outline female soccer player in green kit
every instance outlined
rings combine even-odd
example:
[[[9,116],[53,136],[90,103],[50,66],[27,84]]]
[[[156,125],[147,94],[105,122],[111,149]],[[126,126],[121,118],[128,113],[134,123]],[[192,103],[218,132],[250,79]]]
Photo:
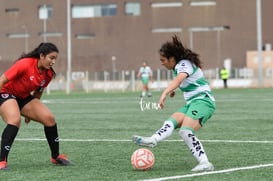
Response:
[[[143,62],[143,66],[141,67],[140,67],[137,77],[140,78],[141,78],[142,86],[143,86],[142,89],[143,89],[140,97],[144,97],[147,94],[148,97],[151,97],[152,95],[149,89],[149,81],[153,81],[152,75],[152,71],[150,67],[147,64],[147,62]]]
[[[196,137],[195,132],[199,130],[207,121],[211,117],[215,110],[215,101],[208,83],[205,79],[201,67],[201,62],[198,55],[191,50],[184,47],[184,46],[177,36],[173,36],[171,42],[167,42],[163,44],[159,51],[160,59],[161,64],[168,69],[173,71],[175,77],[165,90],[163,92],[159,100],[159,106],[164,109],[164,103],[167,96],[174,97],[175,95],[175,89],[179,88],[183,92],[186,103],[175,112],[164,122],[163,126],[150,137],[137,136],[133,136],[133,142],[141,146],[155,147],[157,143],[171,136],[175,129],[179,128],[179,134],[187,145],[199,164],[191,170],[194,171],[210,171],[214,170],[213,164],[209,162],[208,158],[203,146],[198,138]]]

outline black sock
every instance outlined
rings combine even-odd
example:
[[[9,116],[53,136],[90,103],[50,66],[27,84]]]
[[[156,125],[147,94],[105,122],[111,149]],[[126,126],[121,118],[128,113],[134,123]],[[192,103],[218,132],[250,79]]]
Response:
[[[44,126],[44,130],[46,138],[48,142],[51,152],[52,159],[53,158],[57,158],[59,154],[59,141],[57,128],[56,123],[54,126],[50,127],[48,127]]]
[[[3,131],[1,141],[1,150],[0,161],[5,161],[3,160],[7,161],[8,155],[15,138],[19,129],[19,128],[16,127],[16,126],[8,124],[4,130]]]

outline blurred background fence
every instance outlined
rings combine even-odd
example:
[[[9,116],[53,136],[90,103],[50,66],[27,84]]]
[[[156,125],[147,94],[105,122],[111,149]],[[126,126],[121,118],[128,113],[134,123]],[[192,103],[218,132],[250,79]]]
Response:
[[[69,86],[71,91],[80,91],[84,92],[101,91],[107,92],[116,91],[123,91],[121,92],[130,91],[134,92],[136,91],[140,91],[142,86],[141,81],[137,77],[137,71],[121,71],[109,72],[105,71],[101,72],[90,72],[80,71],[78,72],[71,72],[71,82]],[[234,68],[230,70],[230,76],[228,82],[228,88],[253,87],[260,87],[260,83],[258,79],[258,75],[259,73],[257,69],[243,68]],[[157,91],[164,89],[173,78],[172,72],[168,70],[164,69],[153,70],[153,79],[154,81],[149,84],[150,89]],[[205,76],[209,82],[212,89],[223,88],[223,83],[219,75],[219,71],[218,67],[217,69],[210,69],[204,70]],[[67,88],[66,73],[59,73],[53,81],[49,84],[47,91],[49,93],[52,91],[66,91]],[[262,73],[263,75],[262,83],[262,87],[273,87],[273,68],[272,67],[268,68],[265,68]]]

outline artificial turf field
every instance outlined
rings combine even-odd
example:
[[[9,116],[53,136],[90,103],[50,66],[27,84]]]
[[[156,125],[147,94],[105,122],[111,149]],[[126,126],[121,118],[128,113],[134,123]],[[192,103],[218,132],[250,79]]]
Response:
[[[237,180],[242,181],[273,181],[273,89],[221,89],[213,90],[217,103],[216,112],[203,128],[196,133],[203,144],[210,160],[214,164],[216,171],[195,174],[190,171],[197,163],[186,146],[181,140],[177,131],[166,141],[162,142],[155,148],[151,149],[155,155],[156,161],[153,169],[149,171],[136,171],[132,169],[130,162],[131,153],[139,147],[131,143],[131,137],[136,134],[145,136],[149,136],[161,126],[165,119],[169,117],[180,105],[184,104],[182,94],[177,91],[176,99],[167,98],[164,110],[157,110],[153,105],[159,100],[160,92],[153,92],[153,97],[143,99],[142,107],[140,105],[139,92],[133,93],[73,93],[69,95],[54,92],[49,95],[44,95],[43,100],[53,112],[57,121],[60,140],[60,152],[67,154],[75,165],[66,167],[51,165],[49,148],[45,139],[42,125],[35,122],[26,125],[22,118],[22,124],[9,156],[9,170],[0,172],[0,180],[6,181],[10,180],[17,181],[41,181],[45,180],[92,181],[108,180],[119,181],[152,180],[219,181]],[[2,120],[0,125],[1,133],[5,125]]]

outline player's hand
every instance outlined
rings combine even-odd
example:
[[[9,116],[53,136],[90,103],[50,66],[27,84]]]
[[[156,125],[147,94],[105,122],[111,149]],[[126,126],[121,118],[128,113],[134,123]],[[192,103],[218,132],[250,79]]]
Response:
[[[28,124],[30,123],[28,122],[32,121],[30,119],[25,117],[25,123]]]
[[[158,103],[161,109],[165,108],[164,107],[164,103],[166,98],[166,94],[163,93],[160,98],[159,101],[159,103]]]
[[[174,91],[170,93],[170,97],[173,98],[175,96],[175,92]]]

